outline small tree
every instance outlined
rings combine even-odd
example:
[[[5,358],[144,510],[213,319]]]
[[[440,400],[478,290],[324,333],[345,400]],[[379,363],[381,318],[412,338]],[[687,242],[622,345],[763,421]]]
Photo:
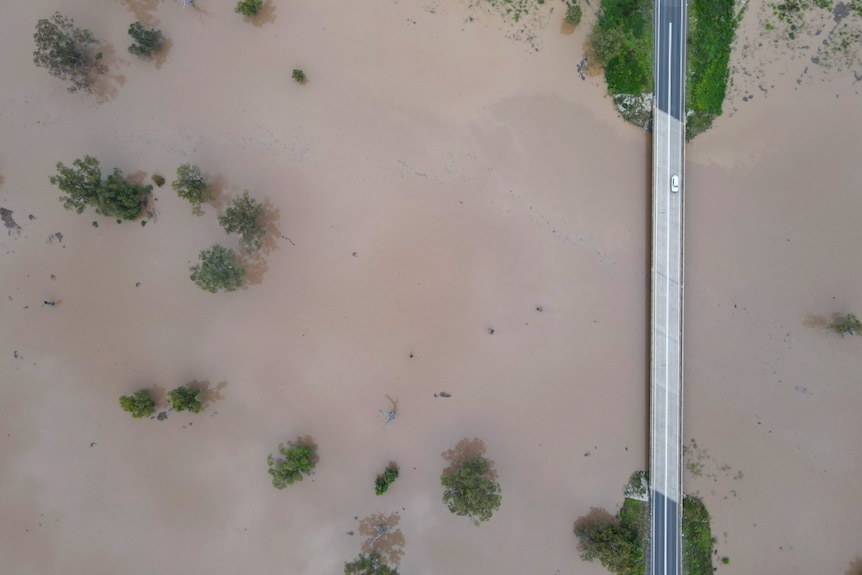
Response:
[[[231,206],[226,209],[224,214],[219,217],[219,222],[227,233],[237,233],[240,237],[240,244],[249,254],[258,250],[262,247],[262,240],[266,232],[258,220],[266,213],[263,205],[250,197],[246,190],[242,196],[234,198]]]
[[[853,335],[862,332],[862,322],[853,313],[848,313],[835,319],[829,326],[832,329],[843,337],[845,335]]]
[[[311,442],[310,438],[306,437],[290,442],[286,445],[280,444],[278,450],[282,457],[276,459],[270,454],[267,459],[268,473],[273,477],[272,484],[278,489],[283,489],[287,486],[303,479],[303,474],[310,475],[316,464],[318,459],[316,446]]]
[[[192,205],[192,213],[198,216],[203,214],[202,204],[207,202],[212,198],[211,194],[199,168],[195,165],[189,164],[183,164],[178,167],[177,172],[177,179],[172,182],[172,187],[178,196],[189,201]]]
[[[62,191],[68,195],[60,198],[67,210],[74,210],[80,214],[85,210],[88,204],[92,203],[97,196],[101,183],[101,174],[99,161],[93,157],[88,155],[81,159],[76,159],[73,163],[73,167],[69,168],[60,162],[56,163],[57,175],[49,177],[51,184],[55,185]]]
[[[155,53],[160,51],[165,41],[162,32],[156,29],[147,29],[139,22],[134,22],[129,26],[128,33],[134,40],[133,44],[128,47],[129,52],[140,57],[148,59]]]
[[[579,4],[575,3],[568,6],[565,17],[565,23],[571,26],[575,26],[580,23],[582,16],[582,10]]]
[[[141,389],[128,396],[120,396],[119,403],[123,410],[130,413],[134,419],[152,416],[155,411],[155,403],[146,389]]]
[[[245,280],[245,271],[234,252],[215,243],[211,248],[203,250],[199,254],[200,263],[190,267],[191,274],[190,279],[202,289],[214,294],[220,290],[231,292],[241,287]]]
[[[243,15],[247,17],[251,17],[257,14],[261,9],[263,5],[263,0],[240,0],[236,5],[235,12]]]
[[[205,408],[205,400],[203,392],[199,390],[191,389],[185,386],[181,386],[172,390],[167,394],[172,408],[177,412],[188,411],[195,413],[200,413]]]
[[[390,462],[383,474],[379,475],[378,476],[375,481],[375,491],[376,495],[381,495],[388,491],[389,486],[399,477],[399,471],[398,467],[394,462]]]
[[[292,74],[292,78],[297,82],[301,84],[305,84],[307,82],[307,78],[303,70],[299,69],[293,69]]]
[[[138,216],[143,208],[143,200],[153,187],[128,183],[119,169],[115,169],[106,180],[102,181],[99,161],[91,156],[85,156],[84,159],[76,159],[71,168],[58,161],[56,168],[58,173],[50,178],[50,182],[68,195],[60,198],[65,208],[81,213],[89,206],[93,206],[98,214],[130,220]]]
[[[603,521],[581,526],[575,529],[575,534],[580,541],[583,551],[580,557],[587,561],[598,559],[605,568],[618,575],[635,575],[642,573],[644,562],[643,553],[635,532],[611,521]]]
[[[450,467],[445,470],[441,477],[441,482],[444,488],[443,500],[451,512],[457,515],[469,517],[477,527],[482,521],[488,521],[500,506],[501,502],[500,484],[496,482],[496,475],[492,467],[492,463],[479,453],[472,453],[456,459]]]
[[[344,575],[398,575],[397,569],[390,567],[384,563],[378,553],[373,552],[367,555],[361,553],[353,562],[345,563],[344,570]]]
[[[394,569],[383,562],[379,553],[372,552],[367,555],[360,553],[358,557],[349,563],[344,563],[344,575],[398,575],[398,569]]]
[[[103,73],[107,68],[100,60],[100,55],[93,57],[88,50],[89,46],[98,42],[89,30],[75,27],[73,19],[56,12],[51,18],[38,20],[34,37],[36,48],[33,55],[35,64],[48,70],[51,75],[69,83],[68,92],[74,92],[81,90],[90,94],[95,82],[92,73]]]
[[[99,188],[95,202],[95,210],[98,214],[129,220],[134,219],[140,215],[144,205],[144,197],[152,191],[152,186],[133,184],[126,180],[121,170],[115,168],[113,172],[105,180]]]

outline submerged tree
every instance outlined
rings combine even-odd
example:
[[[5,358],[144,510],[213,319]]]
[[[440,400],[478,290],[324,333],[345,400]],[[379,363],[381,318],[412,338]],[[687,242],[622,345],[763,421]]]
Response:
[[[482,522],[489,520],[501,504],[501,490],[491,461],[483,457],[484,446],[479,439],[469,440],[465,439],[444,455],[452,464],[441,475],[441,482],[444,488],[443,500],[451,512],[457,515],[469,517],[477,527]]]
[[[272,477],[272,485],[278,489],[283,489],[287,486],[303,479],[303,475],[310,475],[318,460],[317,449],[310,437],[305,436],[290,442],[286,445],[280,444],[278,450],[282,457],[276,458],[271,455],[267,457],[268,472]]]
[[[164,45],[165,39],[161,31],[153,28],[148,30],[139,22],[134,22],[129,26],[128,33],[134,40],[133,44],[128,47],[129,52],[140,57],[150,59],[154,53],[159,52]]]
[[[89,206],[93,206],[98,214],[129,220],[136,218],[141,213],[144,203],[144,197],[152,190],[152,186],[133,184],[127,181],[120,170],[116,168],[103,182],[99,161],[95,158],[89,155],[81,159],[76,159],[71,167],[67,167],[61,161],[56,164],[57,175],[51,177],[50,182],[67,194],[60,198],[65,208],[81,213]]]
[[[265,213],[264,205],[250,197],[246,190],[242,196],[234,198],[230,207],[226,209],[224,214],[219,217],[219,222],[227,233],[237,233],[240,237],[240,244],[249,254],[258,250],[264,245],[262,241],[266,231],[259,220]]]
[[[608,521],[596,522],[576,528],[575,533],[579,540],[583,549],[581,556],[584,560],[591,561],[597,558],[605,568],[618,575],[640,575],[643,570],[644,561],[642,549],[636,532],[621,525],[612,519]]]
[[[571,26],[575,26],[580,23],[582,16],[582,10],[580,6],[577,2],[577,0],[575,0],[576,3],[569,5],[566,11],[565,18],[564,17],[565,23]]]
[[[853,313],[849,313],[838,317],[828,326],[833,330],[842,336],[847,335],[853,335],[862,332],[862,322]]]
[[[75,27],[73,19],[56,12],[50,18],[38,20],[34,37],[36,48],[33,55],[35,64],[48,70],[51,75],[69,83],[68,92],[74,92],[81,90],[88,93],[92,92],[95,81],[93,74],[105,72],[107,68],[100,60],[100,53],[93,57],[88,50],[89,46],[98,42],[89,30]]]
[[[205,408],[205,400],[203,392],[199,390],[189,388],[185,386],[180,386],[167,393],[172,408],[177,412],[188,411],[194,413],[200,413]]]
[[[235,8],[235,12],[243,15],[247,17],[251,17],[257,14],[261,9],[264,3],[264,0],[239,0]]]
[[[231,292],[243,286],[245,279],[245,270],[240,263],[235,253],[231,250],[216,244],[210,248],[201,251],[199,255],[200,263],[190,267],[191,274],[190,279],[202,289],[214,294],[220,290]]]
[[[369,554],[360,554],[355,560],[345,563],[344,570],[344,575],[398,575],[397,569],[390,567],[384,563],[378,553],[373,552]]]
[[[119,403],[123,410],[130,413],[133,418],[141,418],[151,416],[155,411],[155,403],[149,393],[146,389],[141,389],[128,396],[120,396]]]
[[[178,196],[189,201],[192,205],[192,213],[199,216],[203,214],[202,204],[208,202],[212,197],[207,185],[199,168],[195,165],[187,163],[179,166],[177,170],[177,179],[172,182],[172,187]]]

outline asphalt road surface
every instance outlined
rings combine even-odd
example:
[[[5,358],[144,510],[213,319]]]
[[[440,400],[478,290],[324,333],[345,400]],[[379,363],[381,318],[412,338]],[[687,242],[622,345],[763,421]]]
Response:
[[[682,571],[681,540],[682,466],[681,462],[683,343],[684,149],[686,11],[685,0],[655,0],[655,96],[653,126],[653,205],[651,383],[650,477],[651,530],[648,571],[652,575],[680,575]]]

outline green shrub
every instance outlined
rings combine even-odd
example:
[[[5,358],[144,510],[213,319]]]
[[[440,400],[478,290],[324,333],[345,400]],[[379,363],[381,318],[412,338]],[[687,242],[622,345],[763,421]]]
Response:
[[[152,181],[159,187],[163,186],[165,182],[165,178],[162,176],[157,174],[153,174],[151,177]]]
[[[307,78],[303,70],[299,69],[293,69],[292,73],[292,77],[297,83],[303,84],[307,82]]]
[[[565,23],[572,26],[579,24],[582,18],[582,10],[579,4],[573,4],[568,6],[565,17]]]
[[[209,248],[200,252],[199,257],[201,263],[190,267],[191,274],[190,279],[202,289],[211,293],[215,293],[221,290],[230,292],[242,287],[245,281],[245,270],[240,263],[235,253],[231,250],[216,244]]]
[[[235,12],[243,15],[247,17],[251,17],[257,14],[262,8],[264,1],[262,0],[240,0],[236,5]]]
[[[862,332],[862,322],[853,314],[848,313],[835,319],[829,326],[833,330],[841,335],[853,335]]]
[[[199,390],[191,389],[185,386],[180,386],[167,393],[172,408],[178,412],[188,411],[194,413],[200,413],[205,408],[205,401],[204,394]]]
[[[258,250],[264,245],[262,241],[266,231],[260,221],[266,210],[261,203],[250,197],[246,190],[242,196],[235,197],[230,205],[218,219],[220,224],[228,234],[237,233],[240,237],[240,244],[249,254]]]
[[[149,393],[146,389],[141,389],[128,396],[120,396],[119,403],[123,410],[131,414],[133,418],[142,418],[151,416],[155,411],[155,403]]]
[[[441,482],[444,488],[443,501],[451,512],[457,515],[469,517],[475,525],[489,520],[501,504],[500,484],[495,481],[490,461],[479,455],[466,458],[453,468],[445,471],[441,477]]]
[[[375,481],[375,491],[376,495],[381,495],[388,491],[389,486],[399,477],[399,470],[397,466],[394,462],[390,462],[384,473],[378,476]]]
[[[316,445],[307,436],[284,445],[279,445],[280,458],[275,458],[270,454],[267,459],[268,472],[272,477],[272,485],[278,489],[283,489],[287,486],[303,479],[303,475],[310,475],[318,460]]]
[[[156,29],[147,29],[139,22],[133,22],[128,29],[128,34],[133,38],[134,43],[128,47],[128,51],[133,54],[143,58],[150,58],[161,49],[165,41],[162,32]]]
[[[179,166],[177,170],[177,179],[172,182],[172,187],[179,197],[185,199],[191,203],[192,207],[192,213],[198,216],[203,215],[202,204],[209,201],[212,197],[205,180],[199,168],[195,165],[187,163]]]

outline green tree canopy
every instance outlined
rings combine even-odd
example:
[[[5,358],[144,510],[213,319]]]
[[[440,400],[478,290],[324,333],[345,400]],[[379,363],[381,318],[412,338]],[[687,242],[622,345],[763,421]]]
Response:
[[[210,248],[202,250],[199,255],[200,263],[190,267],[191,274],[190,279],[202,289],[214,294],[220,290],[231,292],[241,287],[245,280],[245,270],[241,265],[235,253],[231,250],[216,244]]]
[[[835,319],[830,325],[829,327],[841,335],[853,335],[862,332],[862,322],[853,313],[848,313]]]
[[[155,411],[155,403],[149,393],[146,389],[141,389],[128,396],[120,396],[119,403],[123,410],[130,413],[133,418],[142,418],[151,416]]]
[[[316,446],[307,438],[298,438],[298,440],[279,445],[279,452],[282,457],[276,458],[271,455],[267,457],[268,472],[272,477],[272,485],[278,489],[283,489],[287,486],[303,479],[303,474],[309,475],[316,465],[318,459]]]
[[[376,495],[381,495],[388,491],[389,486],[399,477],[399,471],[398,467],[394,462],[390,462],[383,474],[378,476],[375,481],[375,491]]]
[[[599,559],[603,566],[617,575],[643,575],[644,559],[642,550],[636,534],[633,530],[627,529],[615,522],[595,522],[577,528],[574,533],[579,539],[584,550],[581,556],[585,560]]]
[[[235,12],[243,15],[249,17],[256,15],[259,12],[263,5],[263,0],[240,0],[236,5]]]
[[[193,413],[200,413],[205,408],[205,399],[202,391],[189,388],[185,386],[180,386],[168,392],[168,396],[172,408],[178,412],[189,411]]]
[[[242,196],[236,197],[232,201],[232,203],[219,218],[219,222],[227,233],[237,233],[240,237],[240,244],[247,252],[251,253],[260,249],[266,232],[260,221],[265,212],[264,205],[250,197],[246,190]]]
[[[128,183],[120,170],[116,168],[103,182],[99,161],[95,158],[88,155],[81,159],[76,159],[71,167],[67,167],[61,161],[56,164],[57,175],[50,177],[50,182],[67,194],[60,198],[65,208],[81,213],[89,206],[93,206],[98,214],[130,220],[139,216],[143,208],[145,196],[152,190],[152,186]]]
[[[103,73],[107,68],[99,59],[89,54],[88,47],[98,42],[89,30],[75,27],[73,19],[56,12],[50,18],[38,20],[34,37],[36,48],[33,55],[36,66],[46,68],[51,75],[69,83],[68,92],[74,92],[81,90],[90,94],[95,82],[93,73]]]
[[[568,6],[566,11],[565,18],[565,23],[572,26],[575,26],[580,23],[582,16],[582,10],[580,6],[577,2],[577,0],[575,0],[575,3]]]
[[[461,516],[467,516],[477,525],[484,521],[488,521],[501,504],[500,484],[495,481],[490,461],[480,455],[465,458],[460,464],[444,472],[440,479],[444,489],[443,500],[451,512]]]
[[[373,552],[367,555],[361,553],[353,562],[345,563],[344,570],[344,575],[398,575],[397,569],[390,567],[384,563],[378,553]]]
[[[165,39],[161,31],[154,29],[147,29],[139,22],[134,22],[129,26],[128,33],[134,40],[133,44],[128,47],[128,51],[133,54],[143,58],[151,58],[153,54],[159,52],[163,46]]]
[[[172,187],[178,196],[189,201],[192,205],[192,210],[194,214],[199,216],[203,214],[202,204],[208,202],[212,197],[207,185],[199,168],[195,165],[187,163],[179,166],[177,170],[177,179],[172,182]]]

